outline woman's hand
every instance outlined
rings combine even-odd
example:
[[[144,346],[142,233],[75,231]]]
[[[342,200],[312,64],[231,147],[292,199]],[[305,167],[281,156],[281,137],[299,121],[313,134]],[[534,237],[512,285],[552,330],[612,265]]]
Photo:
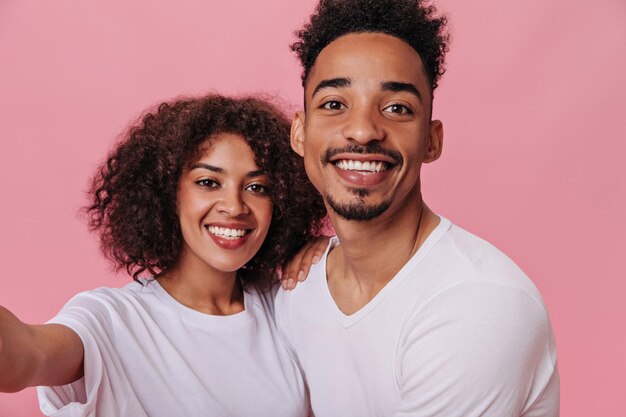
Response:
[[[328,245],[330,237],[326,236],[320,236],[307,242],[293,258],[288,261],[283,265],[281,279],[281,285],[284,290],[291,290],[295,288],[297,283],[305,280],[312,265],[317,263],[321,258]]]

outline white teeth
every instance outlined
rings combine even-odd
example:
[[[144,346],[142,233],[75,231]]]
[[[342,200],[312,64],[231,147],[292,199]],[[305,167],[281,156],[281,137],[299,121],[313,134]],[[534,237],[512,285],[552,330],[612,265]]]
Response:
[[[212,226],[208,227],[209,232],[217,236],[227,239],[232,240],[237,239],[243,237],[246,233],[246,229],[234,229]]]
[[[381,161],[365,161],[365,162],[354,160],[340,160],[336,162],[336,166],[341,169],[346,170],[353,171],[357,171],[380,172],[386,170],[386,164]]]

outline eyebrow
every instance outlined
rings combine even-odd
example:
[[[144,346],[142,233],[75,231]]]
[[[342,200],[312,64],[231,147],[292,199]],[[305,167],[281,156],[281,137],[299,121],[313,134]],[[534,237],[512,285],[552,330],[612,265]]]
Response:
[[[417,97],[419,101],[422,101],[422,95],[414,84],[410,83],[395,81],[385,81],[387,82],[382,82],[380,86],[382,91],[403,92],[407,92],[412,94]],[[332,79],[322,80],[315,88],[312,94],[312,98],[321,90],[328,88],[343,88],[351,86],[351,80],[348,78],[334,78]]]
[[[422,99],[422,95],[414,84],[410,83],[401,82],[393,81],[389,81],[381,83],[381,88],[383,91],[402,92],[407,92],[412,94],[416,96],[420,102]]]
[[[351,80],[348,78],[336,78],[332,79],[323,80],[319,83],[318,83],[313,92],[311,97],[313,97],[321,90],[327,88],[338,88],[349,87],[351,84]]]
[[[262,170],[261,169],[257,170],[251,171],[246,174],[246,177],[251,178],[257,177],[260,176],[265,175],[265,172]]]
[[[223,168],[214,166],[209,164],[199,162],[192,165],[190,170],[199,169],[205,169],[217,173],[222,174],[226,172]],[[251,178],[260,176],[265,175],[265,172],[261,169],[252,171],[246,173],[246,177]]]

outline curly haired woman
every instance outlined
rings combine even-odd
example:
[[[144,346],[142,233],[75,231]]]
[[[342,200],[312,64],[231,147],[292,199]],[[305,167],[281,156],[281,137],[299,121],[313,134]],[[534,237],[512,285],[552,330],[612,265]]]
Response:
[[[42,412],[56,416],[306,416],[308,409],[304,384],[295,364],[279,340],[273,317],[273,297],[278,267],[318,230],[325,214],[323,203],[307,180],[301,161],[289,148],[289,122],[272,105],[255,98],[236,99],[215,95],[165,103],[144,117],[113,150],[95,176],[90,189],[91,201],[86,209],[91,229],[99,234],[103,252],[120,269],[125,269],[135,281],[122,288],[101,288],[76,295],[47,325],[35,326],[24,324],[8,311],[0,307],[0,391],[13,392],[37,384]]]

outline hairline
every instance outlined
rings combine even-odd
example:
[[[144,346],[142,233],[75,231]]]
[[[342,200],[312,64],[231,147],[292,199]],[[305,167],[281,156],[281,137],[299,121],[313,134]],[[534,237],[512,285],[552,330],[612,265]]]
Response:
[[[358,34],[375,33],[391,36],[398,39],[408,45],[411,49],[415,51],[421,62],[421,69],[427,80],[430,96],[430,107],[429,111],[432,119],[432,112],[434,97],[434,91],[436,87],[434,87],[434,80],[432,80],[426,69],[424,62],[420,54],[411,44],[401,37],[395,34],[394,34],[380,30],[356,30],[352,31],[347,31],[336,37],[329,42],[322,48],[319,51],[315,56],[315,58],[311,64],[308,71],[302,79],[303,97],[303,108],[306,113],[306,91],[310,77],[314,70],[319,56],[325,48],[326,49],[330,44],[343,37],[352,34]]]

